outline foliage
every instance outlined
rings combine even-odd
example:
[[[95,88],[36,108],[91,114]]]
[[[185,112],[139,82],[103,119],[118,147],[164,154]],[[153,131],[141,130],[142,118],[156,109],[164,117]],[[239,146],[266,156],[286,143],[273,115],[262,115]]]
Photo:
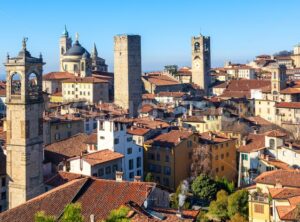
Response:
[[[145,181],[148,182],[155,182],[154,177],[152,173],[148,172],[145,177]]]
[[[71,203],[73,204],[69,204],[65,207],[61,222],[75,222],[73,221],[79,222],[83,222],[84,220],[84,219],[81,213],[81,204],[77,203]]]
[[[203,174],[202,174],[196,178],[193,182],[191,187],[194,194],[198,197],[204,200],[211,200],[215,198],[217,191],[217,183],[208,176]]]
[[[217,184],[218,188],[218,190],[225,190],[228,194],[232,194],[233,193],[235,189],[234,182],[230,182],[225,178],[216,178],[215,180]]]
[[[55,218],[52,216],[47,216],[44,211],[40,211],[36,213],[34,217],[34,221],[37,222],[55,222]]]
[[[228,213],[230,217],[231,217],[238,213],[242,216],[246,218],[248,218],[248,196],[249,194],[247,190],[239,190],[229,196],[228,201]]]
[[[232,217],[231,218],[230,222],[248,222],[248,220],[244,217],[237,213]]]
[[[181,191],[182,181],[177,188],[175,193],[171,196],[170,203],[172,208],[174,208],[178,209],[179,205],[179,194],[181,194]],[[185,202],[182,208],[183,209],[189,209],[190,205],[190,203],[186,201]]]
[[[208,217],[206,216],[206,212],[202,210],[201,210],[198,216],[197,217],[197,222],[209,222],[210,221]]]
[[[127,216],[130,210],[129,208],[125,206],[121,206],[121,207],[115,210],[112,210],[109,215],[107,219],[106,218],[105,222],[130,222],[130,219],[127,218]]]
[[[222,190],[217,193],[217,198],[216,200],[211,202],[209,208],[209,214],[216,218],[221,220],[222,221],[226,220],[228,217],[227,207],[228,201],[228,195],[226,191]]]

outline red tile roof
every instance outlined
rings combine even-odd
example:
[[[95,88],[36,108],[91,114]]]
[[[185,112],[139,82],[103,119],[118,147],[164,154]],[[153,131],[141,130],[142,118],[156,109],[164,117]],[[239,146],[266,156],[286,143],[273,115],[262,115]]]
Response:
[[[84,154],[81,158],[92,166],[112,161],[123,158],[124,156],[124,155],[117,152],[112,151],[108,149],[103,149],[105,150],[102,150],[86,154]],[[79,156],[69,159],[70,160],[78,159],[81,157]]]
[[[142,99],[147,100],[145,99],[149,99],[154,100],[155,98],[155,94],[147,93],[142,95]]]
[[[62,213],[65,206],[70,203],[80,203],[82,207],[82,213],[85,222],[89,222],[90,215],[95,215],[95,221],[100,221],[106,218],[113,209],[116,209],[130,201],[133,201],[140,206],[142,205],[156,184],[143,182],[118,182],[111,180],[105,180],[90,178],[82,178],[73,180],[63,185],[53,189],[48,192],[37,197],[19,206],[4,212],[0,214],[0,222],[23,222],[34,221],[34,214],[39,211],[44,211],[47,215],[51,215],[57,217]]]
[[[150,133],[150,129],[146,128],[134,127],[132,127],[126,131],[128,132],[126,133],[134,135],[142,136],[148,133],[149,131]]]
[[[206,131],[208,132],[200,133],[199,136],[200,141],[206,142],[221,143],[226,142],[231,140],[233,140],[225,135],[225,134],[218,132]]]
[[[284,187],[291,187],[300,188],[300,171],[290,169],[292,170],[277,170],[265,172],[259,175],[255,180],[256,183],[266,184],[273,185],[275,186],[278,182],[279,183]]]
[[[46,180],[45,180],[44,184],[53,187],[57,187],[62,185],[73,180],[82,178],[86,177],[86,176],[79,174],[72,173],[63,171],[59,171],[58,173],[51,177]]]
[[[184,96],[186,94],[183,92],[160,92],[155,96],[160,97],[169,97],[180,98]]]
[[[176,85],[181,83],[177,80],[166,75],[147,75],[149,76],[144,76],[142,77],[151,83],[155,85],[161,86],[166,85]]]
[[[257,151],[265,148],[265,135],[263,134],[249,134],[246,139],[246,144],[239,147],[239,152],[248,153]]]
[[[283,108],[296,109],[300,109],[300,102],[280,102],[275,104],[276,108]]]
[[[297,88],[289,87],[287,88],[286,88],[280,91],[281,94],[300,94],[300,88]]]
[[[74,77],[74,74],[66,72],[50,72],[50,73],[43,75],[43,80],[62,80],[72,78]]]

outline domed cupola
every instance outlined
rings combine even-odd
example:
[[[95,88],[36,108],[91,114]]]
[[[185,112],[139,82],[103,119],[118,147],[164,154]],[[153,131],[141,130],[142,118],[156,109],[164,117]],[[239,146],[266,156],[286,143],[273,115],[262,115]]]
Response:
[[[90,56],[90,55],[88,51],[83,47],[81,45],[78,40],[78,34],[76,34],[76,40],[72,47],[64,54],[67,56],[83,56],[86,52],[88,59]]]

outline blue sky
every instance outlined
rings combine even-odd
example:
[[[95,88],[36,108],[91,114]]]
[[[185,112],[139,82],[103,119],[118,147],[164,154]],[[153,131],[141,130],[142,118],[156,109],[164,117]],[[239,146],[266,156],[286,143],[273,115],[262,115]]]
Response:
[[[0,74],[5,74],[3,65],[7,52],[12,56],[16,55],[21,47],[21,39],[25,36],[29,38],[28,47],[33,56],[37,56],[41,51],[47,64],[44,69],[45,72],[58,70],[59,54],[58,42],[65,23],[74,40],[76,31],[80,36],[80,43],[90,51],[94,42],[97,44],[99,54],[106,59],[111,71],[113,68],[113,36],[120,33],[137,34],[142,35],[142,62],[144,71],[161,69],[165,64],[191,65],[190,42],[191,37],[200,33],[211,36],[212,58],[212,66],[220,66],[227,60],[239,62],[245,62],[252,59],[255,55],[263,53],[273,53],[280,50],[291,50],[294,45],[300,41],[300,0],[294,0],[179,0],[47,0],[39,1],[35,0],[0,0]]]

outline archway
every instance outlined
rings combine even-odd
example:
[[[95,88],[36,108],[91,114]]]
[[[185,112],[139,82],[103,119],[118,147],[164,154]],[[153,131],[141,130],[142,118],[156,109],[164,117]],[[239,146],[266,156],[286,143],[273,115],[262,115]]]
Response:
[[[14,73],[11,77],[11,95],[21,95],[21,75],[18,73]]]

